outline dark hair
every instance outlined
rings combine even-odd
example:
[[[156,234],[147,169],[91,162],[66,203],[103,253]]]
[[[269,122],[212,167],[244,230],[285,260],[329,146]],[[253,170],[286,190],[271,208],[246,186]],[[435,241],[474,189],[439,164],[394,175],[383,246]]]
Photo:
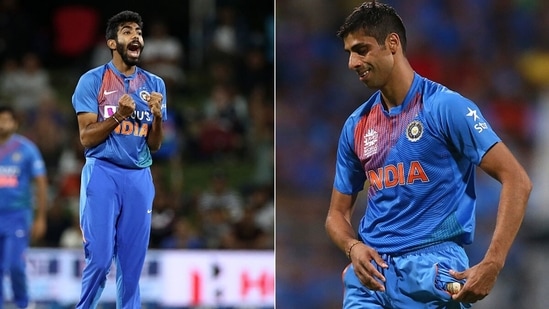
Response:
[[[106,34],[106,40],[112,39],[116,39],[119,27],[124,24],[130,22],[134,22],[138,24],[143,29],[143,22],[141,17],[138,13],[131,11],[126,10],[119,13],[113,16],[109,19],[107,23]]]
[[[17,115],[15,111],[11,106],[5,105],[0,105],[0,114],[3,113],[7,113],[11,114],[12,118],[17,121]]]
[[[366,2],[355,8],[351,14],[346,18],[343,24],[337,32],[337,36],[342,39],[351,33],[358,31],[363,31],[365,35],[375,38],[379,45],[384,45],[385,40],[390,33],[396,33],[400,38],[403,51],[406,52],[406,31],[402,20],[393,7],[374,1],[372,2]]]

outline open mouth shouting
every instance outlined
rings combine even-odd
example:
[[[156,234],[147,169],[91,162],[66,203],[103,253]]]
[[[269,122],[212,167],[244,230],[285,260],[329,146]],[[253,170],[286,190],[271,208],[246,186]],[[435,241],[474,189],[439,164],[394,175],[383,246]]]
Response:
[[[128,52],[128,56],[132,57],[137,58],[139,57],[142,47],[140,43],[136,41],[134,41],[129,44],[127,48]]]

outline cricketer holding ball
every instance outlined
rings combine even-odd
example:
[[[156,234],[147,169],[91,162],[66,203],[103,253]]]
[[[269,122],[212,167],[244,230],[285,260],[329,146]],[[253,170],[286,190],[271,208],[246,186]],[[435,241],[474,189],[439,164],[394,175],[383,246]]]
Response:
[[[377,91],[348,117],[341,132],[337,150],[336,169],[331,201],[326,221],[327,234],[351,261],[344,274],[344,308],[457,308],[466,308],[485,297],[492,289],[522,222],[532,185],[524,169],[491,127],[475,103],[442,85],[422,77],[413,70],[406,57],[406,32],[403,22],[392,7],[376,2],[368,2],[359,6],[349,15],[338,33],[348,54],[348,66],[366,86]],[[502,184],[496,225],[491,242],[482,261],[471,267],[463,246],[473,242],[475,227],[475,175],[477,166]],[[364,187],[368,181],[368,205],[356,233],[351,224],[351,219],[357,195]],[[464,283],[460,291],[453,295],[446,290],[446,284],[454,281]]]

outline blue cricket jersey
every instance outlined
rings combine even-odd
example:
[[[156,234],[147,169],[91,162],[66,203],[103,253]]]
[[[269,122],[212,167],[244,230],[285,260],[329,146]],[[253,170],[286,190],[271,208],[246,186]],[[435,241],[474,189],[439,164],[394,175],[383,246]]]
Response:
[[[0,214],[11,213],[15,211],[28,211],[31,216],[34,205],[34,194],[33,181],[35,177],[46,175],[46,168],[41,154],[35,144],[25,137],[14,133],[6,143],[0,146]],[[9,222],[4,222],[1,224],[9,224]]]
[[[342,130],[338,146],[334,186],[340,193],[353,194],[362,190],[367,179],[370,185],[368,191],[368,205],[358,228],[360,238],[381,253],[402,253],[445,241],[455,241],[459,244],[469,244],[473,240],[475,228],[475,170],[485,153],[500,140],[474,103],[446,87],[415,74],[413,82],[402,105],[395,107],[388,111],[383,108],[380,90],[352,113],[346,121]]]
[[[152,157],[146,141],[153,119],[153,115],[146,100],[151,92],[158,92],[163,95],[162,108],[163,121],[167,117],[166,100],[166,90],[164,81],[156,75],[137,67],[133,75],[127,76],[118,71],[112,62],[92,69],[81,76],[72,97],[72,103],[76,113],[93,113],[98,115],[99,122],[113,115],[117,111],[119,98],[126,93],[132,97],[136,104],[136,109],[132,115],[122,122],[117,128],[112,131],[106,141],[96,146],[85,149],[85,156],[111,162],[119,166],[127,168],[144,168],[152,165]]]

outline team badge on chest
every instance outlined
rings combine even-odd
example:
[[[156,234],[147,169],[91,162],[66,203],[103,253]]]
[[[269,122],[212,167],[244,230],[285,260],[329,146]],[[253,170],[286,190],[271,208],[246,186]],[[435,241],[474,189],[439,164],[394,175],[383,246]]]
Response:
[[[144,101],[147,102],[148,102],[149,98],[150,98],[150,94],[149,92],[145,90],[141,90],[139,93],[140,98]]]
[[[414,142],[418,141],[421,137],[424,129],[422,124],[420,121],[414,120],[407,127],[406,132],[406,136],[409,141]]]

